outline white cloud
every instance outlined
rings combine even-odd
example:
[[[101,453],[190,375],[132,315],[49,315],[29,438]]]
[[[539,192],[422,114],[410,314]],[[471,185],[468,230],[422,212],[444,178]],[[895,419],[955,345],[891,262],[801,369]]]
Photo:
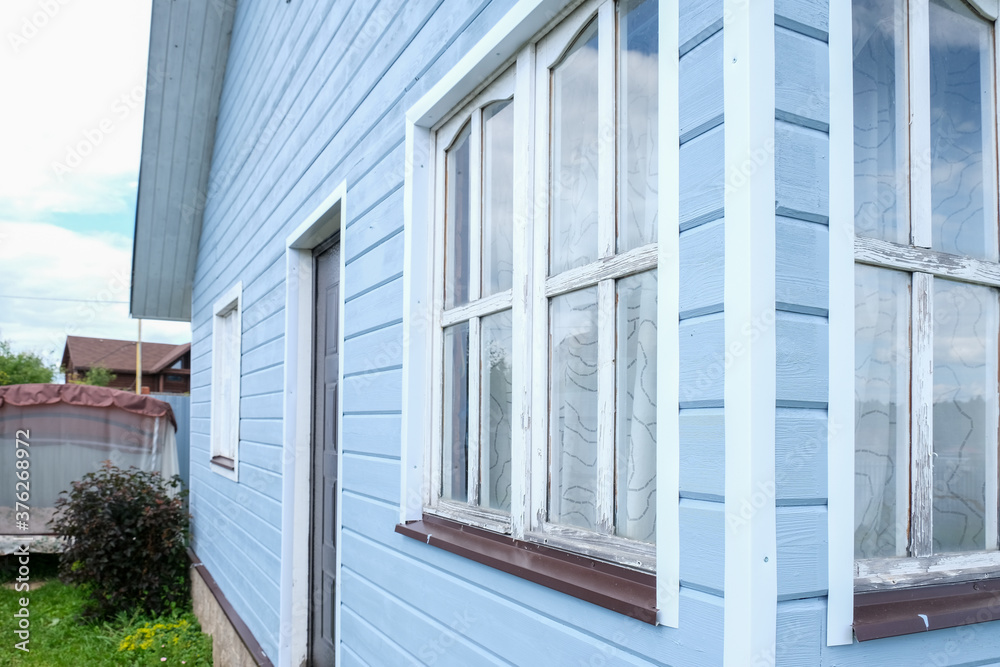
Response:
[[[93,233],[87,234],[44,223],[0,221],[0,338],[11,340],[17,350],[33,350],[44,354],[47,361],[58,365],[67,334],[110,338],[135,339],[138,324],[128,317],[129,284],[131,268],[131,241],[119,235]],[[190,326],[185,323],[143,321],[143,339],[147,341],[181,343],[190,341]],[[46,299],[73,299],[78,301],[52,301]]]
[[[4,159],[0,164],[0,202],[7,215],[31,216],[42,211],[97,213],[122,210],[123,198],[113,196],[105,184],[126,176],[134,182],[139,163],[151,0],[105,0],[97,4],[77,0],[4,0],[0,15],[0,71],[5,72],[5,87],[18,101],[0,107],[0,122],[5,129]]]

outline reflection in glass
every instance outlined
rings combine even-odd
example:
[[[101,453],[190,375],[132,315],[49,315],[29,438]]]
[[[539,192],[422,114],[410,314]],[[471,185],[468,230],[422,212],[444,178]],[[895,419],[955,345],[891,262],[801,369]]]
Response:
[[[482,296],[487,296],[510,289],[512,285],[513,265],[513,198],[514,188],[513,149],[514,145],[513,126],[513,102],[508,100],[489,105],[483,111],[483,132],[484,136],[483,175],[484,198],[483,207],[483,235]]]
[[[934,323],[933,328],[934,353],[933,464],[934,491],[933,508],[933,541],[935,553],[995,549],[996,545],[986,545],[986,502],[996,503],[995,491],[986,491],[987,450],[997,448],[997,333],[1000,328],[997,292],[991,288],[935,278],[933,292]]]
[[[549,521],[591,530],[596,528],[598,376],[598,341],[597,288],[592,287],[553,298],[550,302],[550,409],[549,426],[550,452]]]
[[[620,4],[619,47],[619,178],[619,205],[618,252],[624,252],[657,241],[658,150],[657,145],[658,103],[658,0],[625,0]]]
[[[872,237],[899,243],[909,243],[906,179],[906,134],[907,128],[905,101],[907,94],[903,27],[902,3],[892,0],[853,0],[854,72],[855,227],[857,235]]]
[[[484,463],[480,505],[505,511],[510,511],[511,473],[512,408],[513,389],[512,382],[513,348],[511,310],[482,318],[482,352],[481,367],[483,375],[481,416],[482,432],[480,440],[486,460]]]
[[[442,467],[442,497],[456,501],[467,502],[468,498],[467,485],[469,388],[468,384],[469,374],[469,322],[465,322],[444,329],[444,393]]]
[[[855,265],[856,378],[855,383],[855,555],[859,558],[905,556],[907,547],[909,480],[909,274],[861,265]]]
[[[655,270],[618,280],[616,413],[617,427],[615,524],[618,536],[655,543],[656,495],[656,466],[657,294],[657,274]]]
[[[932,247],[940,251],[996,261],[998,257],[997,229],[991,201],[994,192],[993,147],[993,114],[990,99],[993,95],[992,46],[992,27],[961,2],[935,0],[930,6],[931,143],[932,203]]]
[[[471,129],[467,123],[446,154],[446,206],[445,233],[446,237],[445,258],[445,308],[450,308],[467,303],[470,298],[470,262],[471,258],[470,209],[470,141]]]
[[[595,261],[597,256],[599,122],[598,117],[598,32],[596,18],[584,30],[552,74],[552,184],[550,243],[550,276]]]

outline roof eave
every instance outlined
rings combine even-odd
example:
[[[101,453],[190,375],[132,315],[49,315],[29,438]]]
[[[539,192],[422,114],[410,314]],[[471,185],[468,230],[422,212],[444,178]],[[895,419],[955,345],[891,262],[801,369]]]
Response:
[[[209,188],[209,177],[217,120],[235,10],[235,0],[153,0],[144,120],[134,238],[130,311],[135,318],[190,322],[191,298],[204,206]],[[198,58],[189,57],[192,49],[197,49]]]

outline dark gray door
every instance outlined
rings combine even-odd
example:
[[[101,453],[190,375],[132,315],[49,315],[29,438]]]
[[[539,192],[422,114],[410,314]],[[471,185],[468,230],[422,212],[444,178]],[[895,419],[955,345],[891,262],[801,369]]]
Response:
[[[310,664],[316,667],[334,666],[334,633],[336,557],[336,500],[338,447],[337,418],[339,363],[338,337],[340,244],[338,237],[318,247],[315,256],[315,308],[314,355],[312,495],[310,586]]]

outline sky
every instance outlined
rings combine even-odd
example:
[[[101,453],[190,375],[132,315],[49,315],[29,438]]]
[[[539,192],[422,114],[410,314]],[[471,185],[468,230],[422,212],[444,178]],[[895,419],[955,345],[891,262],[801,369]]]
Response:
[[[151,0],[1,0],[0,5],[0,78],[6,91],[0,113],[0,247],[0,340],[8,340],[16,351],[34,351],[55,367],[59,365],[67,334],[135,340],[138,322],[129,317],[131,257],[141,139]],[[191,341],[189,324],[142,320],[143,341],[179,343]]]

